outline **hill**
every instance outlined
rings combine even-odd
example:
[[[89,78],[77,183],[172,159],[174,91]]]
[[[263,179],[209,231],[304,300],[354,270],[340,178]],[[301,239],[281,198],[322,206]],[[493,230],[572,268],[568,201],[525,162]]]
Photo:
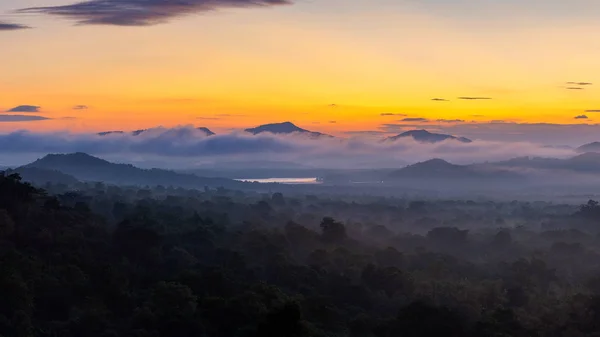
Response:
[[[386,138],[387,141],[395,141],[399,139],[405,138],[412,137],[415,141],[423,143],[435,143],[442,142],[448,140],[455,140],[464,143],[470,143],[473,141],[464,137],[456,137],[451,135],[443,134],[432,133],[425,130],[412,130],[400,134],[395,136]]]
[[[49,183],[71,185],[75,184],[79,182],[76,178],[70,175],[54,170],[44,169],[33,167],[18,167],[20,168],[6,170],[6,174],[10,174],[17,173],[22,177],[23,181],[28,182],[34,185],[41,186]]]
[[[524,181],[525,177],[519,174],[504,169],[486,166],[466,165],[455,165],[441,159],[432,159],[427,161],[414,164],[390,173],[387,179],[405,184],[413,184],[419,186],[433,187],[448,186],[459,186],[463,188],[473,187],[477,188],[483,185],[501,185],[510,182]],[[471,186],[467,185],[474,184]]]
[[[592,152],[596,153],[600,152],[600,142],[593,142],[581,146],[575,149],[575,151],[581,153]]]
[[[289,134],[298,133],[310,135],[312,137],[330,136],[318,132],[314,132],[304,129],[303,129],[290,122],[285,122],[281,123],[276,123],[261,125],[257,127],[247,129],[244,131],[255,135],[263,133],[284,134]]]
[[[203,188],[204,186],[215,187],[226,187],[231,188],[243,186],[243,183],[229,179],[219,178],[205,178],[190,174],[185,174],[167,170],[157,169],[141,169],[129,164],[117,164],[83,153],[74,153],[70,154],[50,154],[27,165],[19,169],[38,169],[58,171],[72,176],[83,181],[97,181],[111,184],[124,185],[153,186],[159,185],[189,188]]]
[[[600,153],[589,152],[565,159],[552,158],[532,157],[521,157],[499,162],[491,163],[487,165],[498,167],[511,168],[524,168],[544,170],[565,170],[579,172],[600,172]]]

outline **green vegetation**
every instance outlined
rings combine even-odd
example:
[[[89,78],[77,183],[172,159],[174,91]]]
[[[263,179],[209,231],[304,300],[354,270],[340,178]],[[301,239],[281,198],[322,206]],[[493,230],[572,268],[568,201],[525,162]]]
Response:
[[[600,336],[600,206],[594,200],[580,207],[544,203],[398,199],[364,196],[348,196],[264,194],[221,189],[190,190],[159,187],[151,189],[118,187],[99,183],[77,183],[76,191],[66,185],[47,185],[45,191],[20,181],[19,175],[0,175],[0,335],[6,337],[39,336],[84,337],[297,336],[405,337],[440,336]]]

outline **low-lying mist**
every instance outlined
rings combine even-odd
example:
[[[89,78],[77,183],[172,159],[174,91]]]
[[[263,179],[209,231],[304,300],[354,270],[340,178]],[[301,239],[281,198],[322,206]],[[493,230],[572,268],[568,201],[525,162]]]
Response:
[[[572,150],[551,148],[529,142],[505,142],[477,141],[467,144],[451,140],[433,144],[417,142],[409,138],[397,140],[393,142],[354,137],[350,138],[308,137],[302,134],[290,134],[278,135],[266,133],[255,135],[239,132],[209,136],[191,126],[182,126],[174,128],[155,128],[136,136],[129,134],[114,134],[102,136],[94,134],[78,134],[66,132],[40,133],[21,131],[0,135],[0,153],[12,156],[3,160],[0,165],[20,165],[49,153],[84,152],[114,161],[131,163],[139,166],[177,169],[234,164],[239,168],[246,162],[276,162],[292,164],[302,167],[335,168],[394,168],[434,158],[440,158],[456,164],[465,164],[504,160],[516,157],[529,156],[563,158],[575,155]]]

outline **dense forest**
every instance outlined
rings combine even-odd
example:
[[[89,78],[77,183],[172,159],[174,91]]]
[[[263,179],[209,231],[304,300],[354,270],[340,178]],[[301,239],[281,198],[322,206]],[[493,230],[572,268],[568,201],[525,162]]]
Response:
[[[440,336],[600,336],[600,205],[592,200],[580,206],[542,202],[424,199],[397,198],[362,195],[307,195],[238,191],[220,188],[199,190],[164,187],[147,188],[114,186],[97,183],[78,183],[76,188],[49,184],[42,189],[23,182],[18,174],[0,175],[0,336],[89,337],[162,337],[349,336],[353,337]]]

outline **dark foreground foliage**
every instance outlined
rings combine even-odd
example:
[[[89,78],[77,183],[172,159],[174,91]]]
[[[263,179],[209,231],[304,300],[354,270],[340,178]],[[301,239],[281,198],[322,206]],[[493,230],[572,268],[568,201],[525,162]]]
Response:
[[[448,201],[348,200],[311,196],[287,198],[283,195],[256,195],[223,190],[191,191],[160,188],[152,190],[119,188],[100,184],[86,186],[76,193],[61,190],[62,186],[49,186],[49,194],[22,182],[18,176],[0,176],[0,335],[5,337],[38,336],[84,337],[297,336],[416,337],[429,336],[600,336],[600,241],[595,230],[600,215],[598,203],[591,202],[578,209],[566,205]]]

